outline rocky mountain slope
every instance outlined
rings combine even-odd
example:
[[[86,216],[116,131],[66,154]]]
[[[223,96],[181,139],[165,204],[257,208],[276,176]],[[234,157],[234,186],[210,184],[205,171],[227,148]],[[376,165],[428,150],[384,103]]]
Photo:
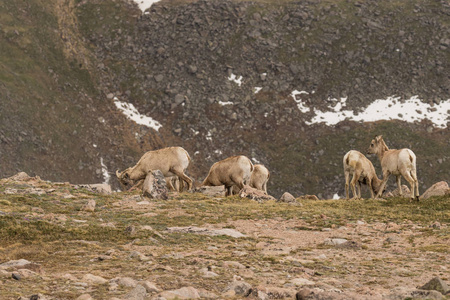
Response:
[[[335,193],[343,194],[342,156],[350,149],[364,151],[375,134],[382,134],[391,148],[410,147],[417,155],[420,186],[422,190],[437,181],[450,179],[449,128],[435,128],[431,122],[380,121],[373,123],[342,122],[333,127],[320,124],[308,125],[313,111],[301,112],[291,95],[294,90],[309,92],[302,100],[314,109],[329,110],[334,98],[347,97],[347,109],[361,111],[373,101],[395,95],[406,98],[416,95],[429,104],[436,105],[448,99],[450,84],[448,74],[450,58],[449,22],[450,9],[446,1],[379,1],[372,3],[357,1],[248,2],[218,1],[164,1],[156,3],[143,15],[134,2],[118,1],[66,1],[62,5],[33,1],[23,4],[7,0],[0,7],[3,22],[1,30],[1,61],[0,175],[10,175],[20,170],[50,179],[77,182],[102,182],[104,170],[122,169],[135,163],[145,151],[169,145],[184,146],[194,159],[188,173],[198,181],[203,179],[212,163],[231,155],[244,154],[266,165],[272,173],[268,191],[277,196],[287,190],[295,195],[314,194],[327,199]],[[126,119],[114,105],[115,96],[121,101],[132,103],[141,114],[150,116],[162,124],[162,128],[157,131]],[[234,75],[242,78],[242,85],[228,79]],[[380,175],[381,171],[376,158],[371,157]]]

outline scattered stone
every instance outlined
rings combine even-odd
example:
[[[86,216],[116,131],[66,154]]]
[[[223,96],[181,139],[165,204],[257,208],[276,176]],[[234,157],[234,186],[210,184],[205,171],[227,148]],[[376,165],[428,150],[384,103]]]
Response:
[[[144,300],[147,294],[147,292],[145,288],[141,285],[137,285],[135,288],[125,295],[123,299],[130,300]]]
[[[147,281],[146,281],[142,284],[145,289],[146,289],[147,293],[156,293],[160,292],[160,290],[154,283]]]
[[[168,300],[177,299],[199,299],[200,297],[199,291],[192,287],[185,287],[175,290],[165,291],[160,294],[160,297],[162,297]]]
[[[291,282],[292,283],[297,286],[313,285],[316,283],[305,278],[294,278],[296,279],[292,279]]]
[[[334,246],[341,245],[348,242],[348,240],[339,238],[327,238],[329,239],[324,239],[326,240],[322,243],[325,245]]]
[[[226,293],[230,291],[233,291],[235,295],[242,297],[246,297],[250,294],[252,287],[251,285],[244,281],[234,281],[231,283],[225,288],[224,293]]]
[[[207,268],[203,268],[199,271],[203,274],[203,277],[208,278],[212,278],[220,276],[216,273],[211,271]]]
[[[281,202],[291,203],[295,203],[296,201],[294,196],[288,192],[285,192],[278,201]]]
[[[81,209],[83,211],[89,212],[93,212],[95,211],[96,201],[92,199],[88,201]]]
[[[434,290],[415,290],[417,289],[412,290],[404,287],[399,287],[393,289],[390,294],[386,295],[383,299],[390,300],[402,300],[406,299],[423,300],[439,300],[443,299],[443,295],[439,292]]]
[[[112,192],[112,190],[111,185],[104,183],[100,184],[87,184],[75,185],[76,188],[83,188],[95,193],[106,194],[111,194]]]
[[[77,300],[94,300],[91,295],[87,294],[84,294],[80,295],[80,296],[75,299]]]
[[[268,286],[266,286],[261,285],[254,288],[252,288],[252,295],[254,295],[255,294],[264,296],[267,295],[269,300],[270,299],[292,299],[295,297],[296,291],[293,289]],[[263,299],[267,299],[267,298],[260,298]]]
[[[441,196],[450,195],[450,189],[448,183],[444,181],[442,181],[437,183],[436,183],[433,185],[423,193],[420,197],[420,199],[427,199],[433,196]]]
[[[194,191],[195,192],[201,193],[210,197],[223,197],[225,192],[225,190],[224,186],[200,186],[202,187],[195,188]]]
[[[432,279],[427,283],[421,287],[420,288],[420,289],[425,290],[434,290],[439,292],[443,294],[444,295],[450,292],[450,288],[449,287],[443,280],[438,277],[435,277]]]
[[[20,259],[18,260],[13,260],[0,264],[0,267],[7,268],[11,268],[22,267],[26,265],[31,264],[31,262],[25,259]]]
[[[138,285],[137,281],[129,277],[119,277],[121,278],[116,278],[111,281],[114,282],[118,284],[120,286],[131,287],[133,288],[137,286]]]
[[[223,267],[228,268],[245,269],[246,267],[240,263],[235,261],[227,261],[223,262]]]
[[[272,200],[276,201],[277,200],[273,197],[267,194],[263,191],[253,188],[247,185],[245,185],[243,189],[241,189],[239,193],[239,197],[244,198],[249,198],[249,199],[257,201],[259,203],[263,203],[267,201]]]
[[[213,229],[201,228],[193,226],[188,226],[190,227],[170,227],[166,229],[170,232],[192,233],[208,235],[213,236],[218,236],[223,235],[230,236],[236,238],[245,237],[245,235],[233,229],[226,228],[222,229]]]
[[[23,172],[20,172],[8,178],[8,180],[15,181],[27,181],[31,179],[31,178],[27,173]]]
[[[104,284],[108,282],[109,281],[105,279],[99,276],[98,276],[91,274],[87,274],[83,276],[82,280],[85,282],[93,284]]]
[[[402,194],[403,193],[402,197],[407,198],[409,198],[411,194],[410,190],[407,185],[403,185],[401,186],[402,190]],[[397,187],[396,189],[392,191],[385,194],[384,196],[387,198],[394,197],[399,197],[400,195],[399,190]]]
[[[144,196],[154,199],[167,200],[168,198],[168,191],[166,183],[164,176],[160,170],[156,170],[148,173],[144,181],[142,189]]]

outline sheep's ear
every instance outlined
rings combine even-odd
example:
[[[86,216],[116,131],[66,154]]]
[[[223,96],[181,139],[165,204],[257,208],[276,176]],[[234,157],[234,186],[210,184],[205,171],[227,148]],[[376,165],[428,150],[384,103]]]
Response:
[[[378,135],[380,136],[376,136],[375,140],[378,142],[380,142],[382,139],[382,135]]]
[[[125,173],[123,177],[125,178],[123,179],[128,179],[129,178],[129,174],[127,173]]]

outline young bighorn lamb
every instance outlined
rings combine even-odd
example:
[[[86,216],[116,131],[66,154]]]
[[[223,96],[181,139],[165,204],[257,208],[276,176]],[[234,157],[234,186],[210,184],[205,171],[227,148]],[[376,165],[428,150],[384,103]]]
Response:
[[[191,159],[187,151],[180,147],[169,147],[161,149],[146,152],[134,167],[128,168],[122,172],[116,171],[116,175],[122,186],[126,187],[144,179],[151,170],[160,170],[165,177],[177,176],[188,184],[188,189],[192,189],[192,180],[184,173],[188,166]]]
[[[249,185],[254,188],[261,190],[267,193],[267,183],[269,179],[270,175],[269,171],[265,166],[260,164],[256,164],[255,166],[254,164],[254,169],[251,175]]]
[[[361,183],[369,185],[368,186],[371,194],[371,198],[376,198],[373,196],[379,192],[382,180],[377,177],[374,166],[363,154],[355,150],[351,150],[345,154],[343,158],[343,163],[345,178],[345,183],[346,199],[349,199],[349,182],[351,174],[352,178],[350,182],[350,186],[353,194],[353,198],[361,198]],[[358,188],[358,192],[356,192],[356,185]]]
[[[409,149],[405,148],[397,150],[398,149],[389,149],[385,143],[381,135],[375,137],[371,142],[368,152],[370,154],[377,154],[381,164],[383,174],[382,189],[378,192],[377,197],[381,196],[381,191],[384,189],[388,179],[391,174],[396,176],[399,193],[402,197],[401,178],[402,175],[410,184],[411,188],[411,199],[415,199],[419,202],[419,193],[417,176],[416,171],[416,155]]]
[[[250,159],[245,156],[232,156],[221,161],[214,163],[210,169],[209,173],[201,185],[206,186],[218,186],[225,185],[226,192],[225,195],[226,196],[232,195],[232,189],[235,184],[241,190],[244,186],[250,179],[251,174],[254,169],[254,167]]]

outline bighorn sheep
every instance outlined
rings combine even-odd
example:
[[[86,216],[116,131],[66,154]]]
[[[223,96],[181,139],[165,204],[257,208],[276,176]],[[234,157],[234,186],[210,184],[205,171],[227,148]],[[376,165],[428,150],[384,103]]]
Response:
[[[269,171],[265,166],[260,164],[256,164],[255,166],[254,164],[254,169],[251,175],[249,185],[254,188],[261,190],[267,193],[267,183],[269,179],[270,175]]]
[[[122,186],[126,187],[129,185],[145,179],[147,173],[153,170],[160,170],[165,177],[177,176],[188,184],[188,189],[192,189],[192,180],[184,172],[187,168],[191,159],[187,151],[180,147],[169,147],[161,149],[146,152],[134,167],[128,168],[122,172],[116,171],[116,175]]]
[[[349,199],[349,182],[351,174],[352,178],[350,182],[350,186],[352,190],[353,198],[361,198],[361,183],[369,185],[368,186],[371,194],[371,198],[376,198],[373,196],[379,192],[382,180],[377,177],[374,166],[363,154],[355,150],[351,150],[345,154],[343,158],[343,163],[345,178],[345,185],[346,199]],[[358,183],[358,194],[356,191],[356,183]]]
[[[225,185],[226,192],[225,195],[226,196],[232,195],[232,189],[235,184],[241,190],[244,186],[250,179],[251,174],[254,169],[254,167],[250,159],[245,156],[232,156],[221,161],[214,163],[210,169],[209,173],[201,185],[206,186],[218,186]]]
[[[411,199],[415,199],[419,202],[419,193],[417,176],[416,171],[416,156],[410,149],[404,148],[399,150],[395,149],[389,149],[385,143],[381,135],[375,137],[371,142],[368,152],[370,154],[377,154],[381,164],[383,175],[382,185],[380,190],[378,192],[377,197],[381,196],[381,191],[384,189],[388,179],[391,174],[395,175],[397,179],[397,184],[399,189],[399,193],[402,197],[401,178],[402,175],[410,184],[411,188]]]

